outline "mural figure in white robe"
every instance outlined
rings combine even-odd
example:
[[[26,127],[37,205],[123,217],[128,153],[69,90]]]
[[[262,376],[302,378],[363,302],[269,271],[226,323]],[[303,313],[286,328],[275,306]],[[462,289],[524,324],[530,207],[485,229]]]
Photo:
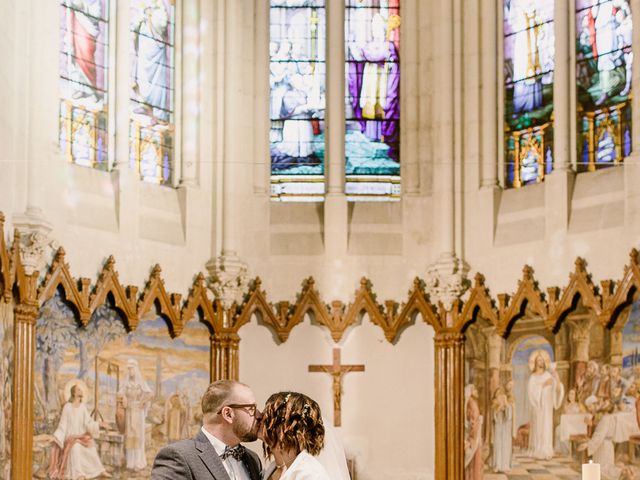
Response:
[[[564,394],[564,389],[554,365],[550,361],[548,353],[543,350],[536,350],[530,355],[529,364],[532,371],[528,383],[528,398],[530,409],[530,428],[528,452],[528,456],[539,459],[549,459],[553,457],[553,411],[561,407]]]
[[[84,383],[79,380],[70,382],[69,401],[64,405],[58,426],[53,434],[51,454],[49,468],[49,478],[54,480],[61,479],[92,479],[101,476],[107,476],[106,471],[99,457],[94,440],[99,434],[100,423],[92,419],[83,402],[85,391]]]
[[[152,396],[152,391],[143,377],[138,362],[134,359],[129,359],[127,363],[127,373],[120,392],[123,397],[123,401],[125,409],[125,438],[126,468],[132,470],[142,470],[147,466],[147,462],[145,452],[146,416]]]

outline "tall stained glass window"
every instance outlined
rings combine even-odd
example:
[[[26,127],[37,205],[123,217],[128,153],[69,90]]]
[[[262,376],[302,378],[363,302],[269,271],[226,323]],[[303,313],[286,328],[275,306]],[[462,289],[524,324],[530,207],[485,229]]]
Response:
[[[132,85],[130,95],[131,118],[130,125],[130,162],[142,180],[153,183],[169,185],[173,179],[174,135],[174,49],[175,23],[175,0],[131,0],[131,77]]]
[[[504,0],[504,67],[505,89],[505,182],[507,187],[520,187],[524,185],[541,182],[546,174],[550,173],[553,167],[553,125],[552,121],[553,105],[554,41],[554,0]]]
[[[59,63],[61,95],[59,121],[59,141],[61,149],[68,161],[76,164],[104,170],[108,170],[108,98],[108,31],[109,7],[108,0],[62,0],[60,12],[60,53]]]
[[[576,66],[578,129],[578,152],[577,165],[578,171],[590,171],[620,163],[631,152],[631,111],[630,98],[632,82],[632,17],[628,0],[576,0]]]
[[[373,201],[398,200],[400,196],[400,64],[399,60],[400,44],[400,0],[347,0],[345,17],[346,59],[345,73],[346,77],[345,93],[346,123],[345,154],[346,192],[348,199]]]
[[[270,0],[270,112],[271,196],[274,201],[322,201],[324,197],[324,153],[325,69],[325,0]]]

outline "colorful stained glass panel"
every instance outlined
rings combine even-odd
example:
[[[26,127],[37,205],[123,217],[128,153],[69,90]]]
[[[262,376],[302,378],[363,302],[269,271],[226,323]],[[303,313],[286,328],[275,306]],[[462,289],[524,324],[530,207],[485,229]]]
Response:
[[[504,59],[505,105],[506,183],[510,187],[517,187],[530,183],[542,181],[545,173],[550,172],[553,165],[553,130],[552,126],[553,98],[554,46],[553,0],[504,0]],[[523,150],[519,148],[522,142],[530,146]],[[537,144],[536,149],[531,142]],[[541,146],[543,151],[537,151]]]
[[[271,196],[274,201],[322,201],[324,197],[324,149],[325,71],[325,14],[324,1],[316,0],[293,1],[271,1],[270,16],[270,114]]]
[[[108,25],[109,13],[107,0],[62,0],[60,12],[60,51],[59,64],[61,97],[59,117],[59,141],[61,150],[69,162],[103,170],[108,170],[107,146],[108,142],[107,124],[108,120],[108,43],[109,33]]]
[[[578,113],[578,171],[590,171],[620,163],[631,151],[631,111],[630,98],[632,83],[632,19],[630,6],[628,0],[576,0],[576,74]]]
[[[161,184],[171,184],[173,179],[174,145],[174,68],[175,0],[133,0],[131,6],[131,65],[132,87],[131,91],[130,162],[144,181]]]
[[[345,92],[346,125],[345,150],[346,193],[350,200],[399,200],[400,191],[400,1],[347,0],[345,18],[346,58],[345,73],[346,77]]]

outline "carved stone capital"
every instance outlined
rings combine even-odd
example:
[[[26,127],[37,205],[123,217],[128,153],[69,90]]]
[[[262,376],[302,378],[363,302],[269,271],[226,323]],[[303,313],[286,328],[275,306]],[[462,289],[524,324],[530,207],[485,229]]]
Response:
[[[42,212],[38,209],[31,209],[23,214],[14,216],[13,226],[20,232],[20,251],[24,269],[28,276],[36,270],[42,272],[46,270],[46,265],[50,261],[52,254],[58,249],[58,244],[53,238],[51,234],[52,226],[43,219]]]
[[[249,287],[248,269],[246,264],[233,252],[223,252],[217,259],[209,261],[206,266],[209,273],[209,277],[208,286],[213,292],[216,298],[222,302],[223,307],[227,310],[231,308],[233,304],[240,305]]]
[[[17,304],[14,308],[14,320],[15,324],[22,323],[29,325],[35,325],[38,317],[39,311],[37,304]]]
[[[434,337],[434,341],[436,348],[445,348],[458,347],[464,345],[464,336],[462,333],[445,331],[447,332],[440,332],[436,333]]]
[[[454,301],[462,296],[469,287],[470,283],[467,277],[469,269],[465,262],[457,258],[455,255],[446,253],[440,256],[436,262],[427,268],[425,280],[425,290],[429,295],[433,303],[442,303],[446,310],[450,310]]]

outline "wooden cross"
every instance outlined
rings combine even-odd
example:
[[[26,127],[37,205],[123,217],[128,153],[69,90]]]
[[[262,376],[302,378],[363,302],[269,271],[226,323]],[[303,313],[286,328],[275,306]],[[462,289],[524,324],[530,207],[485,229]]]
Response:
[[[341,365],[341,349],[337,348],[333,348],[333,361],[332,365],[309,365],[308,370],[310,372],[321,372],[328,373],[332,376],[333,382],[334,416],[334,426],[341,426],[341,407],[342,385],[342,378],[346,373],[353,372],[365,372],[365,365]]]

